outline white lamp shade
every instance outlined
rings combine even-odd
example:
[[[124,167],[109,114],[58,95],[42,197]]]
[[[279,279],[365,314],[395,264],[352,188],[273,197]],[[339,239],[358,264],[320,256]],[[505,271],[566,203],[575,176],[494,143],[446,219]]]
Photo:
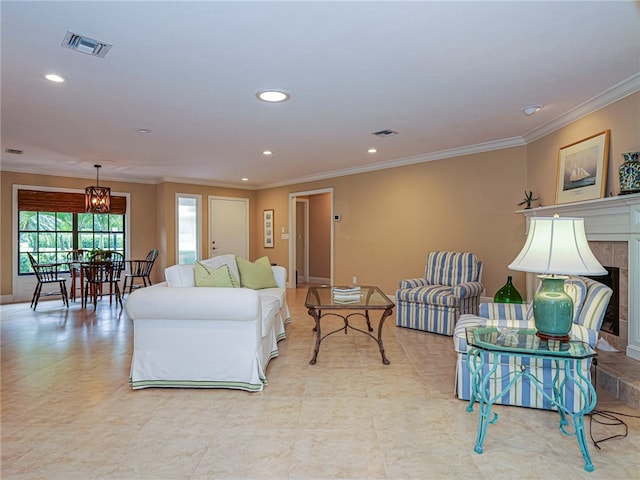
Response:
[[[580,218],[544,217],[533,217],[530,221],[529,231],[526,242],[521,252],[508,267],[513,270],[545,274],[578,275],[605,275],[607,272],[594,256],[589,247],[584,228],[584,219]]]

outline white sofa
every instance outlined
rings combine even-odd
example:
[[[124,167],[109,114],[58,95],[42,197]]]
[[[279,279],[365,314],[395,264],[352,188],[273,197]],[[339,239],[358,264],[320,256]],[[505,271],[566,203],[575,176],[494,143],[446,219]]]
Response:
[[[166,282],[135,291],[127,299],[125,309],[134,326],[134,343],[130,382],[133,388],[164,387],[232,388],[259,392],[267,382],[265,372],[270,359],[278,355],[277,342],[285,337],[285,324],[291,320],[286,300],[286,268],[278,266],[271,266],[278,287],[256,290],[245,288],[196,287],[193,265],[175,265],[165,270]],[[234,255],[226,255],[203,261],[215,264],[225,263],[238,274]]]

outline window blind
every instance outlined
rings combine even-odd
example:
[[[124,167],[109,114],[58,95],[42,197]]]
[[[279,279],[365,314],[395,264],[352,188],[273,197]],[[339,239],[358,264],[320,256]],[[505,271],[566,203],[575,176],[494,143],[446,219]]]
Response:
[[[25,211],[58,212],[85,213],[85,195],[81,193],[71,193],[18,189],[18,211]],[[110,214],[126,214],[126,196],[111,196]]]

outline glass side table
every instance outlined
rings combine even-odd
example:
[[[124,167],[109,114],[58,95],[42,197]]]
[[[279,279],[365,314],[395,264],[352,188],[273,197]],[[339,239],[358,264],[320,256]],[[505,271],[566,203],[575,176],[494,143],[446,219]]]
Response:
[[[511,329],[498,331],[497,327],[471,327],[466,329],[467,351],[467,362],[471,377],[471,397],[467,408],[467,412],[472,412],[475,400],[479,403],[480,415],[476,442],[474,450],[479,454],[483,453],[482,445],[489,424],[494,424],[498,419],[497,413],[490,414],[493,403],[509,391],[521,377],[528,377],[537,390],[549,400],[558,410],[560,417],[559,428],[563,434],[576,437],[585,463],[585,471],[592,472],[594,468],[588,451],[584,429],[584,415],[593,410],[597,401],[596,392],[589,375],[585,376],[581,371],[585,366],[582,362],[588,362],[597,355],[596,351],[586,343],[576,340],[565,342],[554,340],[544,340],[538,337],[535,329]],[[511,364],[515,358],[546,359],[551,360],[555,367],[552,394],[544,390],[541,380],[535,377],[528,366],[522,365],[499,378],[496,377],[496,371],[505,355]],[[574,413],[566,404],[563,391],[568,381],[577,386],[576,391],[584,397],[583,408]],[[492,397],[490,391],[490,382],[499,381],[502,389]],[[568,417],[572,417],[573,431],[570,431]],[[560,379],[560,372],[564,372],[564,378]]]

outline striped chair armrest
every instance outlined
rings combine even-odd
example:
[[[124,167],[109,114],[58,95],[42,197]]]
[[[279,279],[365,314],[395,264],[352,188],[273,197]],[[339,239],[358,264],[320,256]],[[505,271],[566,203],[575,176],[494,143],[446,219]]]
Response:
[[[484,318],[497,320],[501,319],[524,320],[529,320],[533,318],[532,304],[522,304],[500,303],[481,303],[479,307],[479,315]]]
[[[407,279],[399,281],[399,290],[406,289],[428,286],[429,284],[425,278],[413,278],[411,279]]]
[[[576,323],[588,329],[599,332],[608,304],[613,292],[611,288],[592,279],[583,278],[588,287],[588,291],[577,319]]]
[[[466,332],[466,328],[473,327],[480,327],[485,326],[486,319],[480,317],[472,314],[462,314],[455,326],[453,338],[454,348],[456,352],[463,353],[467,352]]]
[[[466,298],[478,296],[483,292],[484,288],[481,282],[467,282],[460,284],[456,285],[453,289],[453,293],[456,297],[461,298]]]
[[[576,339],[589,344],[591,347],[595,348],[597,343],[598,335],[598,331],[590,329],[578,324],[573,324],[569,334]]]

